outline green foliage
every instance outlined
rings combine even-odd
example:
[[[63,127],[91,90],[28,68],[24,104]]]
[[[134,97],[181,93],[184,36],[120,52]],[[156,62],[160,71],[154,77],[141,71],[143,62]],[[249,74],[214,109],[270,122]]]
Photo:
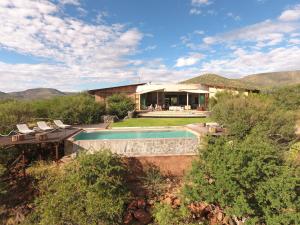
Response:
[[[201,151],[199,159],[193,165],[193,167],[187,179],[187,184],[184,190],[187,201],[205,201],[211,204],[216,204],[221,206],[230,215],[246,219],[248,224],[254,224],[258,222],[270,224],[300,224],[299,210],[300,208],[299,189],[300,179],[293,167],[289,167],[284,164],[281,153],[278,148],[263,135],[259,133],[253,133],[243,140],[231,140],[227,138],[210,139],[207,149]]]
[[[2,181],[2,177],[6,170],[6,168],[2,165],[0,163],[0,197],[1,195],[6,193],[6,183],[5,183]]]
[[[78,158],[71,162],[58,172],[58,167],[48,166],[44,166],[35,168],[30,172],[38,179],[40,195],[35,202],[35,209],[26,222],[27,224],[56,225],[71,224],[90,225],[105,224],[109,225],[116,224],[120,224],[125,204],[128,200],[129,194],[125,187],[125,183],[124,176],[126,171],[120,157],[114,155],[108,151],[103,151],[93,154],[81,154]]]
[[[108,105],[107,106],[108,113],[111,115],[115,115],[119,117],[119,118],[123,118],[127,116],[128,112],[134,110],[135,106],[135,104],[132,99],[124,95],[117,94],[113,94],[115,95],[110,96],[107,101]]]
[[[30,121],[35,115],[34,109],[32,108],[30,103],[28,102],[16,101],[5,101],[2,103],[0,103],[0,131],[3,132],[10,132],[10,131],[15,129],[15,125],[18,123],[24,123]]]
[[[14,129],[16,124],[21,123],[28,123],[33,122],[38,119],[62,119],[65,123],[74,124],[87,124],[100,122],[100,118],[104,113],[105,109],[104,105],[95,102],[94,98],[87,94],[83,93],[77,95],[57,97],[45,100],[27,101],[6,101],[0,102],[0,132],[8,132]]]
[[[218,122],[229,128],[230,134],[239,138],[244,138],[255,129],[259,129],[269,137],[282,142],[289,142],[295,138],[295,114],[284,110],[277,107],[272,100],[266,96],[252,95],[248,96],[240,95],[231,95],[226,94],[218,96],[218,103],[213,108],[213,118]]]
[[[299,110],[300,108],[300,84],[297,85],[289,86],[272,90],[269,94],[270,96],[274,98],[277,106],[280,107],[290,110]]]
[[[163,176],[158,168],[154,166],[150,166],[150,167],[146,169],[145,174],[141,179],[143,183],[144,188],[148,191],[150,196],[152,197],[156,197],[162,194],[163,192],[166,188],[166,184],[164,176]]]
[[[186,206],[182,206],[178,209],[173,209],[169,204],[161,203],[156,203],[154,207],[153,213],[154,219],[156,224],[161,225],[185,225],[187,224],[192,225],[192,223],[190,223],[190,218],[191,216],[189,211]]]

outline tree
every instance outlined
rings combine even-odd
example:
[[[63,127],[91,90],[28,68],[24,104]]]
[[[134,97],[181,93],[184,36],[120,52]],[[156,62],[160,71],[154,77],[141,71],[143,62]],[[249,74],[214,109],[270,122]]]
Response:
[[[300,224],[299,209],[300,209],[299,188],[300,179],[295,168],[286,166],[283,160],[282,153],[272,142],[263,135],[258,133],[252,133],[243,140],[235,139],[221,138],[217,139],[213,138],[209,140],[209,144],[205,150],[200,151],[199,159],[193,165],[193,167],[187,179],[188,181],[184,190],[185,197],[189,201],[205,201],[209,203],[221,206],[227,214],[231,216],[237,221],[246,221],[246,224],[265,223],[272,225],[275,224],[286,224],[284,225]]]
[[[269,138],[281,143],[283,142],[287,143],[295,139],[295,125],[296,117],[294,113],[278,108],[270,97],[266,96],[252,95],[248,96],[223,94],[218,96],[217,103],[212,107],[213,117],[215,120],[228,128],[231,135],[243,139],[255,129],[261,129],[260,133],[264,133]]]
[[[78,224],[82,225],[113,224],[120,224],[125,204],[128,200],[129,194],[125,187],[125,180],[124,176],[126,171],[120,157],[114,155],[108,151],[104,151],[93,154],[82,154],[75,160],[58,171],[57,167],[50,166],[46,167],[44,166],[35,168],[31,171],[39,181],[39,186],[40,195],[35,202],[35,209],[32,215],[31,214],[27,221],[28,224],[54,225],[67,224],[73,225]]]
[[[135,109],[135,104],[132,99],[126,96],[118,94],[115,94],[111,96],[107,99],[108,105],[107,110],[109,114],[118,116],[119,118],[123,118],[127,116],[129,110],[130,111],[131,111]]]

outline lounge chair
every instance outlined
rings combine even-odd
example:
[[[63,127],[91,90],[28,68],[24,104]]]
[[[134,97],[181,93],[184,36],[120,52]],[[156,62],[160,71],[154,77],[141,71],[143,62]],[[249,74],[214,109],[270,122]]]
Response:
[[[64,124],[61,120],[55,120],[53,121],[56,126],[63,129],[70,128],[71,128],[71,125]]]
[[[38,121],[40,122],[37,122],[38,127],[40,130],[47,131],[53,130],[53,128],[51,128],[51,127],[47,125],[47,123],[43,121]]]
[[[26,134],[31,134],[35,133],[35,131],[28,128],[29,127],[25,124],[18,124],[16,125],[19,132],[19,133]]]

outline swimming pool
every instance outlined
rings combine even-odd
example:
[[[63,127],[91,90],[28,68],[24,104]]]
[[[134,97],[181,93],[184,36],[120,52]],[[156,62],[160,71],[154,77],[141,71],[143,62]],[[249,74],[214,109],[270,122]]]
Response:
[[[189,131],[185,130],[157,130],[153,131],[109,131],[87,132],[82,132],[75,136],[74,139],[75,141],[86,140],[106,140],[127,139],[151,139],[172,138],[197,138],[196,135]]]

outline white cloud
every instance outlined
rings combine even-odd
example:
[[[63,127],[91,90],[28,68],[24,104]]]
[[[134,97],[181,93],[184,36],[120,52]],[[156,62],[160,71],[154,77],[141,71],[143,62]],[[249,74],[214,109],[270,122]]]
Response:
[[[150,45],[149,47],[148,45],[145,49],[145,51],[149,51],[154,50],[157,48],[157,45]]]
[[[279,20],[284,21],[295,21],[300,19],[300,4],[297,5],[290,9],[283,11],[281,15],[279,16]]]
[[[202,65],[202,70],[207,70],[219,72],[225,74],[235,74],[244,75],[263,72],[281,71],[288,70],[295,70],[299,69],[300,55],[300,48],[296,46],[284,48],[283,47],[271,49],[271,50],[267,52],[257,51],[250,52],[242,49],[238,49],[234,51],[232,56],[228,56],[224,59],[212,60]],[[227,72],[230,71],[230,73]]]
[[[236,15],[231,12],[227,13],[226,15],[236,21],[237,21],[241,20],[240,16]]]
[[[200,60],[201,59],[204,57],[202,54],[197,53],[193,53],[188,56],[186,57],[181,57],[176,60],[175,68],[176,67],[180,67],[191,66],[197,64]]]
[[[212,1],[208,0],[192,0],[191,4],[192,2],[192,5],[199,6],[204,5],[208,5],[212,4]]]
[[[20,88],[24,88],[22,84],[17,82],[17,80],[32,80],[32,85],[36,85],[43,86],[50,83],[55,84],[55,78],[59,86],[69,87],[79,85],[81,80],[86,80],[87,76],[90,82],[101,81],[125,80],[133,77],[135,73],[130,70],[126,70],[133,62],[125,57],[135,54],[143,35],[140,31],[135,28],[126,28],[123,24],[102,25],[97,25],[89,24],[77,19],[68,16],[60,17],[58,16],[61,9],[56,5],[49,1],[43,0],[38,1],[30,0],[17,0],[11,1],[5,0],[1,0],[0,5],[0,19],[1,23],[0,36],[0,47],[21,54],[44,58],[56,62],[56,64],[39,64],[33,65],[27,64],[17,65],[4,63],[0,63],[0,74],[6,74],[1,76],[0,90],[6,90],[10,88],[6,84],[12,80],[16,81],[15,88],[18,83]]]
[[[69,4],[70,5],[74,5],[79,6],[80,5],[80,1],[78,0],[59,0],[59,3],[65,5]]]
[[[277,45],[282,39],[283,35],[293,32],[298,30],[300,26],[298,23],[291,23],[275,21],[267,20],[262,22],[235,30],[214,36],[209,36],[204,38],[203,41],[204,43],[209,45],[219,43],[239,41],[263,42],[267,42],[271,45],[276,43]]]
[[[300,44],[300,39],[293,38],[289,40],[289,43],[293,44],[298,45]]]
[[[191,10],[190,8],[190,14],[193,15],[199,15],[203,12],[201,10],[196,8],[192,8]]]

